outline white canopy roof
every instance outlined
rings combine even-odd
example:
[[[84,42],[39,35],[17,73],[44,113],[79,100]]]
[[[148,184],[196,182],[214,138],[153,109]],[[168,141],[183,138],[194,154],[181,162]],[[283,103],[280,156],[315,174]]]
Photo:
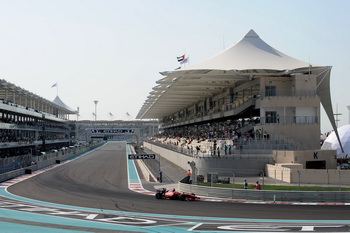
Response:
[[[326,71],[330,71],[330,67],[322,67],[312,66],[308,63],[295,59],[280,52],[266,43],[251,29],[239,42],[215,56],[205,61],[187,68],[173,71],[161,72],[165,77],[157,81],[158,85],[154,87],[138,114],[136,118],[154,118],[158,119],[164,116],[170,115],[184,108],[221,92],[226,88],[232,86],[237,82],[250,80],[254,76],[277,76],[300,72],[306,72],[311,71],[321,73]]]
[[[57,97],[53,100],[53,104],[54,103],[65,109],[71,113],[69,114],[75,114],[78,112],[72,109],[62,101],[59,97],[60,96],[55,96]]]
[[[338,130],[341,143],[344,149],[344,152],[342,152],[337,136],[334,131],[327,137],[323,144],[321,148],[323,150],[336,150],[337,152],[337,158],[342,158],[350,156],[350,125],[344,125],[346,126],[339,127]]]
[[[303,67],[309,67],[309,63],[304,62],[291,57],[275,49],[266,43],[251,29],[240,41],[217,55],[199,64],[192,66],[185,70],[192,69],[190,70],[197,69],[224,70],[251,70],[255,69],[262,70],[292,70]]]

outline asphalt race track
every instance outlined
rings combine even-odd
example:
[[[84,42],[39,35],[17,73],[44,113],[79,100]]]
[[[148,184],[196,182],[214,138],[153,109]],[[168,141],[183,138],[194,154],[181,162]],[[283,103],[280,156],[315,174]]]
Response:
[[[283,222],[285,220],[321,220],[320,223],[324,220],[349,220],[349,216],[350,206],[344,205],[340,206],[332,205],[319,205],[315,206],[270,204],[266,205],[260,204],[250,204],[219,202],[197,201],[192,202],[186,201],[158,200],[153,196],[137,193],[129,190],[128,185],[126,149],[126,145],[121,142],[112,142],[96,150],[70,162],[8,187],[8,192],[20,196],[47,202],[73,206],[97,209],[103,211],[114,211],[171,215],[203,217],[230,218],[238,219],[267,220],[275,220]]]
[[[158,200],[151,196],[141,194],[130,191],[128,187],[126,161],[126,149],[124,144],[110,143],[95,152],[52,170],[46,172],[12,186],[7,190],[11,193],[21,196],[33,199],[62,204],[109,210],[113,210],[133,212],[155,213],[214,217],[245,218],[280,219],[316,219],[320,220],[325,219],[349,219],[350,206],[301,206],[279,205],[265,205],[230,203],[208,202],[184,202],[164,200]]]

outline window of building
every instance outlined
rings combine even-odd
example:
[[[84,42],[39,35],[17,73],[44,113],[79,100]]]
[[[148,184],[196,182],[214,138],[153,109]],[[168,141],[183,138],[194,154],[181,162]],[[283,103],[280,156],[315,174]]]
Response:
[[[268,96],[276,96],[276,86],[266,86],[265,89],[265,95]]]
[[[277,112],[275,111],[266,111],[266,123],[277,123]]]

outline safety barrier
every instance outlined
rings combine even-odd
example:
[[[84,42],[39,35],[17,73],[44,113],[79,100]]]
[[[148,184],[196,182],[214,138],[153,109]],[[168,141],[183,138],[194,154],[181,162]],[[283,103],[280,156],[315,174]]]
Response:
[[[251,201],[278,202],[306,202],[329,203],[350,203],[350,192],[344,191],[282,191],[262,190],[246,189],[222,188],[202,186],[190,184],[179,183],[178,187],[181,192],[194,193],[199,196],[211,198],[218,198],[234,200]]]
[[[68,160],[85,152],[93,149],[103,144],[104,143],[99,143],[89,146],[83,146],[78,148],[74,148],[70,149],[65,152],[54,152],[39,156],[36,163],[29,166],[27,166],[0,174],[0,182],[2,182],[22,175],[27,174],[30,172],[42,169],[49,166],[60,163],[62,161]]]

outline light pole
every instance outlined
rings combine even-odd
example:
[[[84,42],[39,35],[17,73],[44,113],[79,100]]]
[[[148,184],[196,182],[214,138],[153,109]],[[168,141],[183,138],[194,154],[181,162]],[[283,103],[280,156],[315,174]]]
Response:
[[[95,123],[97,119],[97,106],[98,100],[94,100],[95,106]]]
[[[79,114],[79,107],[77,107],[77,114],[76,129],[76,140],[75,140],[77,144],[79,144],[79,140],[78,136],[79,132],[78,126]]]

